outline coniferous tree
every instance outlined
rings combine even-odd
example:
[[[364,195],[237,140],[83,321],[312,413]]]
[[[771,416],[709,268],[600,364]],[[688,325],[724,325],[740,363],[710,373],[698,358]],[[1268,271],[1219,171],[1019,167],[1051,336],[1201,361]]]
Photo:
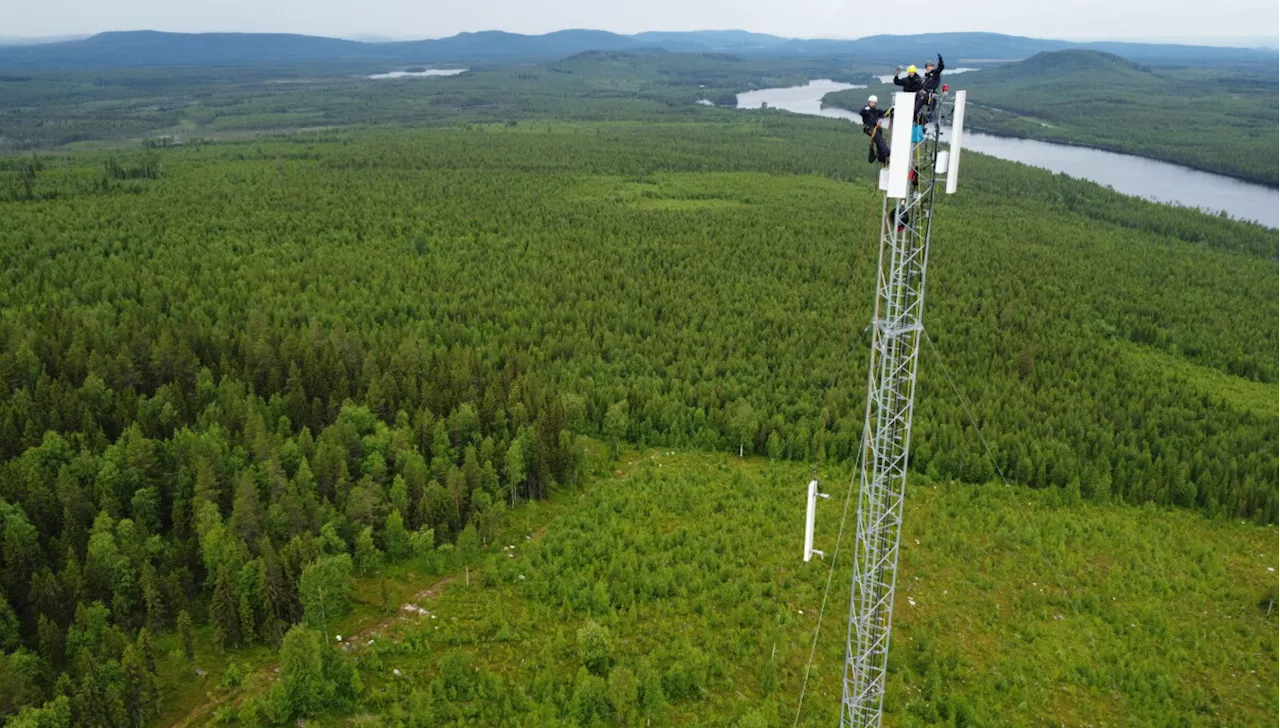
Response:
[[[156,648],[152,634],[145,626],[139,630],[135,641],[135,645],[140,654],[143,658],[146,666],[149,671],[154,674],[157,668],[157,659]]]
[[[239,633],[243,641],[247,644],[252,643],[256,638],[258,633],[253,604],[247,594],[241,594],[239,598],[238,606],[237,610],[239,619]]]
[[[44,614],[40,614],[38,618],[37,635],[38,647],[40,655],[50,667],[56,670],[62,667],[64,663],[64,650],[65,634],[58,624]]]
[[[237,479],[233,510],[228,524],[239,536],[243,543],[254,544],[262,532],[263,513],[257,486],[246,472]]]
[[[0,594],[0,652],[15,650],[22,642],[21,627],[18,617],[5,598]]]
[[[259,560],[257,577],[259,601],[256,612],[259,616],[258,627],[258,636],[268,644],[278,644],[283,635],[284,629],[293,616],[292,601],[292,589],[278,557],[268,540],[263,539],[259,549],[262,555]]]
[[[184,655],[189,662],[195,659],[195,655],[193,625],[190,614],[184,610],[179,613],[176,624]]]
[[[222,648],[238,646],[241,642],[239,604],[231,578],[225,567],[219,570],[210,607],[216,642]]]
[[[159,697],[154,672],[147,667],[145,659],[134,645],[128,645],[125,649],[121,662],[124,681],[123,690],[124,709],[129,717],[129,724],[140,727],[148,725],[156,714]]]
[[[161,631],[164,627],[166,620],[165,608],[163,596],[158,584],[158,577],[153,566],[147,564],[143,567],[141,588],[145,612],[145,622],[148,628],[155,632]]]

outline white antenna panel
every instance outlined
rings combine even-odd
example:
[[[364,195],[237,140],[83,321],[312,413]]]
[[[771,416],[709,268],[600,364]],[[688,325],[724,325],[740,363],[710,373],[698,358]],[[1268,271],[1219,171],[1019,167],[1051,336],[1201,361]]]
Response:
[[[818,485],[817,481],[813,480],[808,484],[807,497],[807,507],[805,527],[804,558],[805,563],[810,561],[813,553],[813,545],[815,525],[816,507],[816,501]]]
[[[946,193],[951,194],[955,193],[957,189],[960,157],[962,146],[964,113],[967,95],[965,90],[956,91],[951,135],[946,186]]]
[[[908,181],[912,143],[912,135],[916,95],[912,93],[894,93],[893,122],[891,132],[889,174],[886,193],[888,197],[901,199],[907,197]]]
[[[879,172],[879,180],[878,187],[880,191],[888,191],[889,170],[883,167]]]
[[[946,175],[949,165],[949,152],[944,150],[937,153],[937,160],[935,166],[935,172],[939,175]]]

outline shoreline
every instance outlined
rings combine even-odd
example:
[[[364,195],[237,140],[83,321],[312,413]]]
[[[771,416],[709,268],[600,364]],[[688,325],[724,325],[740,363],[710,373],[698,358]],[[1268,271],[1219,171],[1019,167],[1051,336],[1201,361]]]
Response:
[[[1199,166],[1189,161],[1151,156],[1103,143],[1093,144],[1042,137],[1017,135],[971,122],[965,125],[968,130],[999,138],[1032,141],[1114,153],[1151,161],[1177,165],[1187,169],[1205,173],[1218,175],[1273,190],[1280,189],[1280,180],[1272,181],[1245,176],[1238,173]],[[828,103],[827,97],[841,92],[832,92],[824,95],[820,101],[821,108],[832,108],[856,114],[858,110],[852,109],[837,103]],[[987,108],[1009,114],[1016,113],[1005,109],[987,106]]]

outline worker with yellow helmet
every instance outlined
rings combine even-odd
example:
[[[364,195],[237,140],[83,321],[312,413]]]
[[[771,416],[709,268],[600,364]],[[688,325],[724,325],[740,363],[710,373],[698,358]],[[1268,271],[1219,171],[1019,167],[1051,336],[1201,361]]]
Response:
[[[893,79],[893,83],[898,86],[902,87],[903,92],[917,93],[923,89],[924,85],[924,79],[918,74],[916,65],[910,65],[907,69],[907,75],[903,78],[901,66],[897,68]]]
[[[934,106],[932,96],[939,86],[941,73],[943,69],[942,58],[939,53],[937,66],[932,63],[926,64],[926,72],[923,76],[919,75],[917,67],[913,65],[908,66],[906,77],[901,76],[902,68],[898,67],[895,72],[893,83],[898,86],[902,87],[902,91],[917,94],[914,116],[917,124],[923,124],[926,118],[931,117]]]

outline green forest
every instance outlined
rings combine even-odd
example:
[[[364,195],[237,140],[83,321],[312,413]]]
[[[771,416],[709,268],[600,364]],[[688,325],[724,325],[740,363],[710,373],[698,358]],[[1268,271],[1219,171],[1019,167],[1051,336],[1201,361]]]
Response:
[[[721,53],[688,54],[624,51],[591,51],[536,65],[502,66],[482,64],[459,76],[370,80],[367,76],[391,70],[387,63],[321,63],[237,68],[107,69],[92,71],[0,71],[0,153],[130,146],[145,138],[156,144],[178,141],[190,143],[308,129],[361,125],[450,125],[463,121],[515,121],[531,119],[621,120],[726,117],[696,104],[698,99],[733,106],[736,92],[756,88],[802,84],[810,78],[865,79],[876,67],[838,58],[748,59]]]
[[[696,95],[737,84],[713,75],[697,90],[625,55],[575,58],[529,72],[527,94],[465,112],[448,101],[421,125],[322,129],[285,136],[0,157],[0,717],[12,726],[289,725],[301,717],[326,725],[782,725],[793,719],[826,569],[799,563],[803,485],[814,463],[835,483],[847,480],[860,433],[879,205],[861,135],[842,122],[769,113],[736,116],[691,104]],[[1276,231],[1147,202],[1040,170],[969,154],[963,194],[938,200],[918,397],[904,557],[911,598],[896,634],[887,720],[894,725],[1014,725],[1048,714],[1116,724],[1264,723],[1276,714],[1277,337]],[[829,724],[838,700],[843,598],[838,577],[803,713],[805,724]],[[446,92],[378,81],[359,88],[405,98],[399,123]],[[843,484],[837,484],[819,534],[833,548]],[[382,113],[355,94],[341,103]],[[591,77],[595,62],[624,68]]]

